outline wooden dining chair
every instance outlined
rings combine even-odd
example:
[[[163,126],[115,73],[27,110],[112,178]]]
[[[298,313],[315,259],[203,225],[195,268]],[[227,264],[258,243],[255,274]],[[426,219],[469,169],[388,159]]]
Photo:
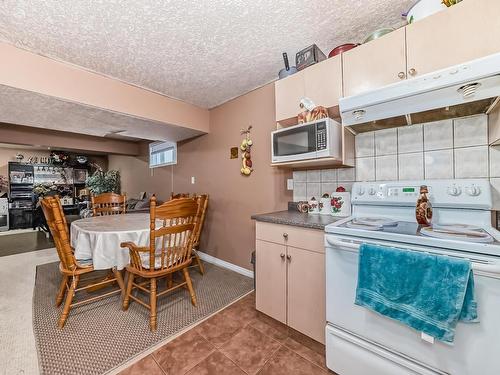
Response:
[[[157,298],[171,291],[184,286],[188,288],[192,304],[196,307],[196,295],[187,269],[192,261],[191,254],[194,241],[194,233],[197,223],[198,204],[193,198],[184,198],[171,200],[159,206],[156,206],[156,199],[153,195],[150,204],[150,242],[149,247],[140,247],[131,242],[122,243],[121,246],[130,250],[130,263],[127,267],[128,279],[122,309],[127,310],[131,299],[137,302],[150,310],[150,328],[153,332],[157,326]],[[166,278],[178,271],[182,271],[184,281],[176,284],[168,282],[165,290],[158,292],[157,287],[157,281],[161,278]],[[131,294],[134,288],[149,294],[149,304]],[[136,284],[135,278],[142,278],[146,280]]]
[[[65,296],[64,306],[58,321],[58,327],[63,328],[69,315],[71,309],[77,306],[119,293],[124,290],[124,283],[120,272],[115,269],[111,270],[114,277],[102,279],[96,282],[87,278],[94,270],[91,259],[83,261],[75,259],[73,250],[70,245],[68,229],[60,201],[58,197],[46,197],[41,202],[43,212],[55,243],[60,262],[59,269],[62,275],[62,278],[56,298],[56,307],[61,304]],[[72,303],[75,293],[85,290],[91,291],[115,282],[118,283],[119,288],[107,292],[87,299]]]
[[[171,195],[171,199],[175,199],[186,198],[190,197],[190,194],[188,193],[178,193],[176,194],[172,192]]]
[[[200,274],[204,275],[204,267],[197,252],[199,250],[200,240],[201,234],[203,227],[205,221],[209,198],[207,194],[202,194],[200,195],[195,195],[198,205],[198,210],[197,215],[198,219],[197,222],[197,226],[195,229],[194,237],[195,237],[193,245],[192,256],[193,260],[196,264],[199,270]]]
[[[111,193],[103,193],[96,196],[92,195],[91,198],[91,205],[93,216],[102,216],[109,215],[126,214],[126,194],[118,194],[110,192]]]

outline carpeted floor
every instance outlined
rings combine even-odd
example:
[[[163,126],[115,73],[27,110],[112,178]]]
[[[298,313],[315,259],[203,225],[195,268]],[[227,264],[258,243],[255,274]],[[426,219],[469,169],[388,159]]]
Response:
[[[57,320],[61,309],[53,307],[60,276],[57,262],[38,266],[33,299],[33,324],[38,353],[40,374],[60,375],[77,374],[81,375],[102,374],[110,370],[161,341],[217,311],[253,289],[253,280],[232,271],[209,264],[205,264],[206,274],[202,276],[194,270],[190,271],[197,295],[198,307],[192,307],[187,290],[183,288],[159,298],[158,305],[158,331],[151,333],[148,324],[149,311],[137,303],[132,302],[128,311],[122,312],[119,295],[76,308],[72,311],[63,331],[57,328]]]

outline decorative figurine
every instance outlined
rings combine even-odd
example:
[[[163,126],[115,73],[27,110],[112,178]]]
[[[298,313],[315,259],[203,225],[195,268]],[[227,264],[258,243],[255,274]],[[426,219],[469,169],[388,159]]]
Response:
[[[420,188],[420,195],[417,201],[416,208],[416,219],[417,223],[423,226],[430,226],[431,224],[433,211],[432,210],[432,206],[427,196],[428,192],[428,189],[426,185],[422,185]]]

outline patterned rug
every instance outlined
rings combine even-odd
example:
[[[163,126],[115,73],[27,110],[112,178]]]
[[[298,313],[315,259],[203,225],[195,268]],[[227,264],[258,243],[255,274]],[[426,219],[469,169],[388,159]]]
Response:
[[[60,278],[58,262],[37,266],[33,302],[33,323],[41,374],[60,375],[78,374],[83,375],[103,374],[172,335],[221,309],[253,289],[253,280],[235,272],[205,263],[205,275],[201,276],[195,269],[190,270],[198,301],[197,307],[192,306],[187,289],[181,288],[158,299],[158,329],[153,334],[149,329],[149,310],[132,301],[127,312],[121,310],[120,296],[114,296],[90,304],[79,306],[72,310],[63,330],[57,329],[57,322],[61,309],[55,307],[54,303]],[[79,292],[87,299],[86,292]],[[163,282],[158,289],[164,287]]]

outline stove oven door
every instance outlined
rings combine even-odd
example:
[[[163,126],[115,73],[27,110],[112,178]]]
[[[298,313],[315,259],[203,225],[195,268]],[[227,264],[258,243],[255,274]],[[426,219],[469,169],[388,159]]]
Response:
[[[358,257],[359,243],[356,239],[327,234],[326,238],[327,322],[327,363],[332,370],[345,375],[357,375],[361,374],[380,375],[392,374],[386,367],[373,365],[383,360],[386,365],[398,363],[407,370],[398,373],[408,374],[498,375],[500,370],[499,340],[500,324],[500,263],[496,259],[474,256],[473,265],[475,272],[475,287],[480,323],[458,323],[454,344],[450,345],[437,341],[431,343],[423,339],[421,333],[398,322],[354,304],[358,270]],[[404,247],[399,244],[380,241],[369,241],[375,243],[398,247]],[[411,250],[426,250],[417,246],[411,246]],[[336,335],[334,331],[343,333]],[[353,360],[357,366],[352,366]],[[338,355],[344,351],[345,355]],[[377,368],[384,369],[377,372]],[[351,365],[344,362],[350,361]]]

